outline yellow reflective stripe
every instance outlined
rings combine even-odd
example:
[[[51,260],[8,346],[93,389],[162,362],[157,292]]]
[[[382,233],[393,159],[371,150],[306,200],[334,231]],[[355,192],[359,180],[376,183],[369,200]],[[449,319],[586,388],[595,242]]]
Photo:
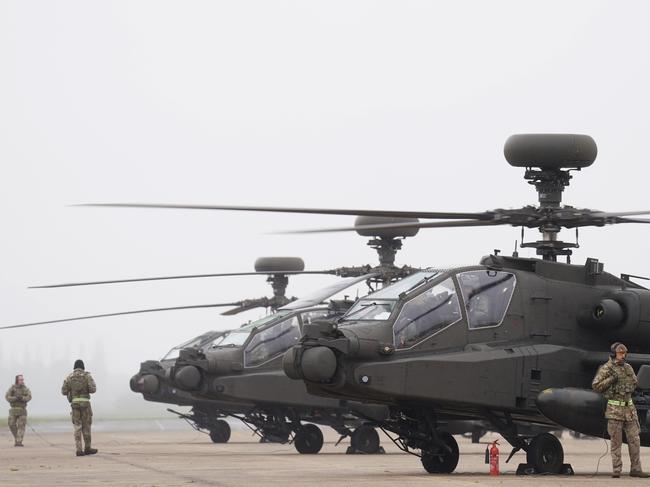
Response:
[[[625,401],[611,400],[612,399],[608,400],[608,404],[618,406],[624,406],[628,405],[631,406],[633,405],[633,401],[630,399],[629,401]]]
[[[88,398],[81,397],[77,397],[72,399],[72,403],[88,402],[91,400]]]

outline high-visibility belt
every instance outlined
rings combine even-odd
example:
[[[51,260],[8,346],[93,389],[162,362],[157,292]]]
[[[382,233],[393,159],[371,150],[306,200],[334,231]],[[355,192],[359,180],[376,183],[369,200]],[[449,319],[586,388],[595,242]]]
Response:
[[[625,401],[611,400],[611,399],[607,401],[609,405],[622,406],[633,406],[634,404],[632,400],[632,399]]]
[[[76,403],[89,402],[90,400],[90,398],[80,397],[76,397],[72,399],[72,403]]]

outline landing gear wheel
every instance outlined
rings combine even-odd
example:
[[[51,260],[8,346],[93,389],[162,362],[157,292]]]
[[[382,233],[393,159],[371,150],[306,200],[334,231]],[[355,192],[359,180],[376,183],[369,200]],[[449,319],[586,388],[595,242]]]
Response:
[[[527,450],[527,462],[529,466],[533,467],[540,473],[559,473],[562,467],[564,460],[564,455],[563,448],[559,440],[553,434],[547,433],[542,433],[534,437]]]
[[[210,430],[209,434],[211,439],[215,443],[227,443],[230,438],[231,434],[231,429],[229,425],[226,421],[222,420],[217,420],[215,424]]]
[[[380,438],[375,428],[367,425],[361,425],[355,429],[351,436],[351,445],[354,450],[363,453],[371,454],[379,452],[380,444]]]
[[[428,473],[450,473],[454,471],[458,463],[459,457],[459,450],[457,442],[451,434],[447,432],[442,431],[437,433],[441,440],[449,449],[449,450],[443,446],[435,446],[430,450],[422,453],[421,461],[424,468]]]
[[[296,433],[294,441],[294,445],[297,451],[302,454],[316,454],[321,450],[323,443],[323,435],[320,429],[316,425],[310,424],[304,424]]]

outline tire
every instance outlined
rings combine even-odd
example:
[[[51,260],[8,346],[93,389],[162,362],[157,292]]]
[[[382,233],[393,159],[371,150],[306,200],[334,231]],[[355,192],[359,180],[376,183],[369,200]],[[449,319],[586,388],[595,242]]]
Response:
[[[231,434],[231,430],[230,426],[226,421],[222,420],[217,420],[214,426],[210,430],[209,434],[211,439],[213,443],[226,443],[229,441]]]
[[[380,439],[376,429],[367,425],[361,425],[355,429],[351,437],[351,445],[353,449],[359,452],[369,454],[373,454],[379,452]]]
[[[323,435],[320,429],[316,425],[310,424],[306,424],[299,429],[296,433],[294,441],[294,445],[297,451],[302,454],[315,454],[319,452],[323,445]]]
[[[448,432],[442,431],[437,434],[443,442],[450,450],[441,446],[434,446],[430,451],[422,452],[421,462],[424,468],[427,472],[432,474],[437,473],[442,473],[447,474],[453,472],[457,466],[459,459],[459,450],[458,445],[454,437]]]
[[[553,434],[547,433],[542,433],[534,437],[527,450],[527,461],[528,465],[533,467],[540,473],[559,473],[564,462],[564,455],[563,448],[560,441]]]

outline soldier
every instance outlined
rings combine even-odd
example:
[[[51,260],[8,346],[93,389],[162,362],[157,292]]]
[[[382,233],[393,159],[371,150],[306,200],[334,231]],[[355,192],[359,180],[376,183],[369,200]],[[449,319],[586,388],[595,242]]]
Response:
[[[613,478],[619,478],[622,470],[621,448],[623,429],[626,435],[631,463],[630,477],[649,478],[650,474],[642,472],[640,458],[640,427],[636,410],[631,397],[637,385],[637,378],[631,366],[625,362],[628,348],[623,344],[617,342],[612,345],[610,351],[610,360],[600,367],[591,385],[594,390],[603,394],[607,401],[605,417],[608,421],[608,432],[611,439],[611,451],[613,466]]]
[[[15,439],[14,447],[22,447],[27,415],[26,406],[31,399],[31,392],[25,385],[23,375],[16,375],[15,380],[15,384],[10,387],[5,396],[6,399],[10,404],[8,423],[9,428]]]
[[[71,416],[74,427],[74,433],[77,456],[90,455],[97,453],[97,449],[91,447],[91,435],[92,413],[89,395],[96,392],[96,385],[90,373],[85,371],[84,361],[77,359],[74,364],[74,370],[64,381],[62,388],[62,394],[67,396],[72,408]],[[82,435],[85,446],[85,448],[82,448]]]

